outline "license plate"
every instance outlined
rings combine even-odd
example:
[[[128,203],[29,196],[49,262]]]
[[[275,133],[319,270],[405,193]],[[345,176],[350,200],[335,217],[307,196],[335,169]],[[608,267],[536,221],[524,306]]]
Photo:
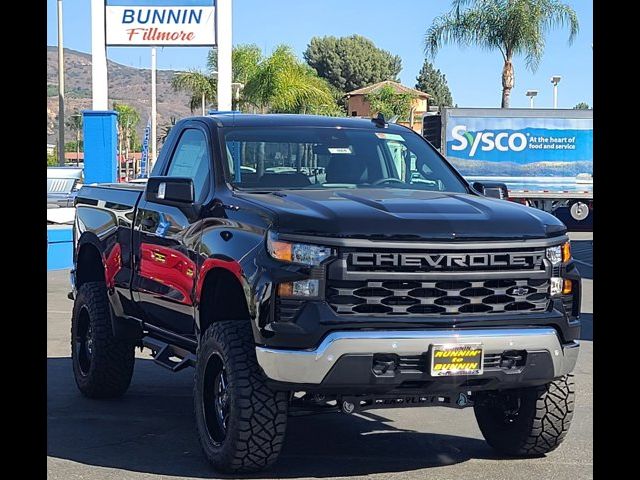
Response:
[[[432,346],[431,361],[431,376],[480,375],[483,373],[483,348],[482,344],[443,344]]]

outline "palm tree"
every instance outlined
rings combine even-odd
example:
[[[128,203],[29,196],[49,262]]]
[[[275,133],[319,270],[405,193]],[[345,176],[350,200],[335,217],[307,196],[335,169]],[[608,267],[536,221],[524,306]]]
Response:
[[[176,122],[177,121],[175,116],[171,116],[170,119],[170,124],[166,125],[163,127],[160,139],[163,144],[165,143],[170,133],[172,128],[175,126]]]
[[[258,66],[263,59],[261,48],[254,44],[242,44],[233,47],[232,56],[232,83],[241,84],[243,88],[251,77],[257,72]],[[211,49],[208,54],[207,65],[208,70],[213,75],[217,70],[217,49]],[[232,109],[235,110],[247,105],[242,93],[241,88],[239,98],[232,98]]]
[[[502,73],[502,108],[508,108],[511,90],[514,86],[514,75],[513,59],[515,55],[524,55],[527,66],[532,72],[536,71],[544,52],[546,33],[552,28],[569,26],[569,44],[573,41],[579,29],[577,14],[571,7],[557,0],[453,0],[453,7],[450,12],[434,19],[433,23],[427,31],[425,39],[425,52],[433,57],[442,46],[449,43],[456,43],[462,46],[474,45],[489,50],[498,50],[502,55],[504,62]]]
[[[234,47],[232,56],[233,82],[243,85],[239,99],[234,101],[234,109],[240,107],[264,113],[268,111],[282,113],[314,113],[332,115],[344,114],[338,106],[330,84],[318,76],[314,69],[298,60],[292,50],[287,46],[280,44],[268,58],[262,55],[260,47],[254,44],[247,44]],[[217,71],[217,52],[212,49],[208,56],[208,69],[212,72]]]
[[[280,45],[275,50],[272,55],[259,62],[254,72],[247,80],[243,90],[243,99],[258,108],[261,112],[298,113],[315,112],[335,106],[335,101],[328,83],[317,75],[313,69],[298,60],[290,48],[284,45]]]
[[[76,110],[75,113],[69,116],[68,120],[65,123],[67,127],[75,131],[76,135],[76,166],[79,166],[80,135],[81,131],[82,131],[83,121],[82,115]]]
[[[118,119],[118,137],[119,147],[118,151],[120,156],[123,155],[123,149],[125,160],[128,160],[131,147],[131,141],[135,133],[135,129],[140,120],[140,115],[132,106],[125,104],[118,104],[114,101],[113,108],[117,113]],[[120,179],[120,175],[121,163],[119,159],[118,164],[118,171]],[[123,141],[124,143],[124,150],[123,147]]]
[[[172,81],[172,85],[175,91],[185,91],[191,94],[190,105],[191,112],[194,112],[199,105],[201,105],[202,111],[202,116],[206,115],[206,106],[207,102],[213,102],[216,97],[217,87],[217,82],[215,78],[197,70],[192,70],[185,72],[178,72]]]

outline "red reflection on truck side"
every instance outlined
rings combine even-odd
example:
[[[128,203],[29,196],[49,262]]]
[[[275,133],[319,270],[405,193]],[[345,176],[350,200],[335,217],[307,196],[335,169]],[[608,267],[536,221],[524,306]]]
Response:
[[[115,287],[115,278],[116,274],[120,271],[122,267],[121,258],[121,247],[119,243],[116,243],[106,257],[105,262],[105,278],[108,289]]]
[[[192,305],[191,293],[193,289],[196,267],[195,262],[185,255],[173,249],[158,245],[142,243],[141,248],[140,276],[155,281],[172,289],[180,294],[180,298],[174,298],[172,299],[186,305]]]

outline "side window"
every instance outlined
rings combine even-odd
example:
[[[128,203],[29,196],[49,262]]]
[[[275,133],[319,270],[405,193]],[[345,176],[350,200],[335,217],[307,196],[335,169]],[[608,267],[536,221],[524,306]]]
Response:
[[[209,191],[211,162],[205,134],[200,129],[186,129],[182,134],[179,140],[170,162],[167,176],[192,178],[194,183],[195,197],[196,201],[203,201]]]

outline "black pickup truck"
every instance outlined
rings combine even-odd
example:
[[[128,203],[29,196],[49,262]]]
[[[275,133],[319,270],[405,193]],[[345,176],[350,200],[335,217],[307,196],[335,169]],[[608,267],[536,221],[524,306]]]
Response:
[[[468,184],[426,140],[408,128],[376,120],[294,115],[219,114],[181,120],[172,130],[146,184],[85,184],[75,199],[72,340],[73,368],[78,389],[89,398],[122,396],[131,382],[135,346],[150,348],[155,362],[174,371],[195,366],[194,405],[199,438],[205,454],[216,469],[229,472],[257,471],[273,464],[282,448],[289,414],[357,411],[369,409],[429,406],[472,407],[486,442],[505,454],[524,456],[544,454],[556,448],[567,434],[574,407],[573,371],[579,349],[581,283],[563,223],[547,213],[502,199],[501,184]]]

